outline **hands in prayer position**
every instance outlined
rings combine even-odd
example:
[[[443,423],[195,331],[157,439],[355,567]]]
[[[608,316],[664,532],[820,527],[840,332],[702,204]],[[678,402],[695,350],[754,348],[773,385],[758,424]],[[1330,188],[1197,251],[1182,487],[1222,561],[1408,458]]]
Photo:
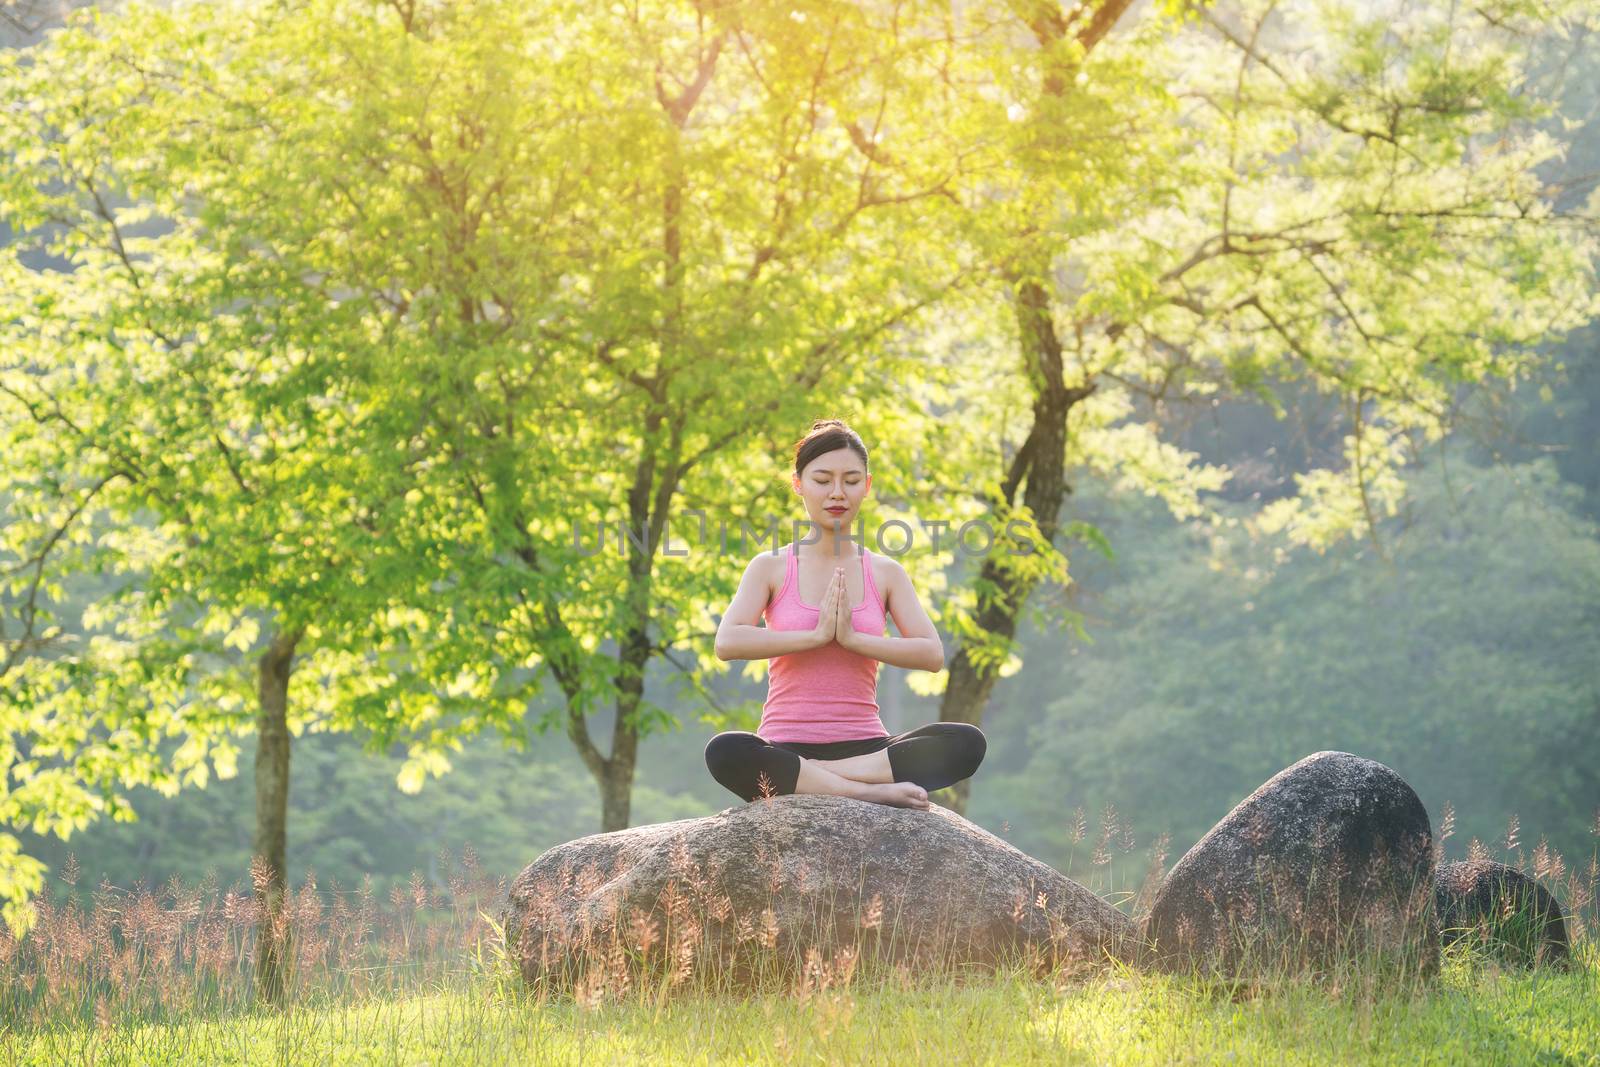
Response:
[[[845,649],[855,650],[859,635],[852,623],[852,612],[849,605],[843,567],[836,567],[832,580],[819,607],[819,617],[813,636],[818,647],[836,641]]]

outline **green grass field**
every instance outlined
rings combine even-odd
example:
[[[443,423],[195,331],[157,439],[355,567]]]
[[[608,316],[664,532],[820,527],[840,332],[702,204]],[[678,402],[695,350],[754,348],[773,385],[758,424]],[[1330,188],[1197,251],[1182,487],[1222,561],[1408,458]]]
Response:
[[[20,940],[0,925],[0,1065],[425,1064],[1098,1064],[1600,1064],[1600,906],[1593,891],[1600,856],[1578,872],[1546,855],[1534,872],[1563,888],[1573,949],[1571,967],[1510,968],[1470,937],[1450,945],[1430,978],[1407,966],[1387,968],[1363,951],[1308,970],[1253,969],[1247,979],[1176,977],[1079,959],[1052,970],[1037,957],[1001,974],[951,967],[917,971],[896,955],[845,947],[828,959],[809,949],[798,971],[782,942],[764,943],[754,977],[732,979],[718,956],[668,934],[619,955],[619,942],[600,942],[574,987],[528,986],[513,969],[495,913],[506,899],[506,882],[467,865],[440,891],[418,879],[382,899],[371,891],[320,890],[311,880],[291,894],[282,917],[290,950],[282,1008],[265,1007],[255,982],[261,906],[242,886],[181,883],[41,895],[34,927]]]
[[[0,1037],[0,1063],[51,1067],[67,1064],[632,1064],[869,1063],[1032,1064],[1304,1063],[1309,1064],[1600,1064],[1600,971],[1592,963],[1570,971],[1517,972],[1458,957],[1432,983],[1401,991],[1373,988],[1359,980],[1343,989],[1308,981],[1233,986],[1118,971],[1061,985],[1015,974],[969,981],[880,979],[812,992],[738,999],[693,994],[659,998],[649,989],[590,1007],[553,999],[541,1002],[508,986],[476,978],[447,982],[435,992],[358,998],[275,1013],[246,1010],[166,1024],[57,1023]]]

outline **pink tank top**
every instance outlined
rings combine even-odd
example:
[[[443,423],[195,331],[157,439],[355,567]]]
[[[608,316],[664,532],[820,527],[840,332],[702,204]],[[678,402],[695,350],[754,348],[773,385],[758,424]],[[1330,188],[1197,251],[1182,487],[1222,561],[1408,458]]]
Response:
[[[769,688],[757,734],[770,741],[813,743],[889,736],[879,714],[876,691],[880,661],[843,648],[836,641],[820,647],[773,657],[769,665]],[[811,629],[817,625],[821,605],[805,605],[799,597],[797,559],[793,543],[786,548],[786,579],[777,596],[767,606],[764,613],[767,627],[780,630]],[[871,553],[861,546],[865,591],[863,602],[850,611],[854,630],[878,636],[885,632],[886,615],[872,576]]]

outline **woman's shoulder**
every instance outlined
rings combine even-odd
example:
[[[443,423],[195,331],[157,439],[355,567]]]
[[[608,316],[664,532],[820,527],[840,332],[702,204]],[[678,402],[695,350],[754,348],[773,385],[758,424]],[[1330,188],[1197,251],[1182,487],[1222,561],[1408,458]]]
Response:
[[[888,610],[892,590],[906,573],[903,567],[895,557],[869,551],[867,558],[870,564],[873,581],[885,610]]]
[[[875,576],[889,576],[899,572],[904,572],[904,568],[896,557],[877,551],[868,550],[869,556],[872,562]]]
[[[785,545],[761,550],[747,562],[747,571],[761,580],[766,586],[768,604],[779,594],[786,579],[787,556],[790,548]]]

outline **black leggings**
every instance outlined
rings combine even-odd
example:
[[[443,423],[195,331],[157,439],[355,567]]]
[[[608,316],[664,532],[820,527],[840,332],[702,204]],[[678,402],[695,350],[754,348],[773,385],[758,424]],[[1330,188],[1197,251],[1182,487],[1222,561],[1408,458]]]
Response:
[[[894,782],[911,781],[932,792],[974,775],[986,752],[986,737],[976,725],[940,721],[890,736],[821,743],[772,742],[748,731],[725,731],[712,737],[705,748],[705,760],[713,778],[746,801],[761,797],[760,778],[764,772],[774,795],[793,794],[803,758],[834,760],[886,750]]]

